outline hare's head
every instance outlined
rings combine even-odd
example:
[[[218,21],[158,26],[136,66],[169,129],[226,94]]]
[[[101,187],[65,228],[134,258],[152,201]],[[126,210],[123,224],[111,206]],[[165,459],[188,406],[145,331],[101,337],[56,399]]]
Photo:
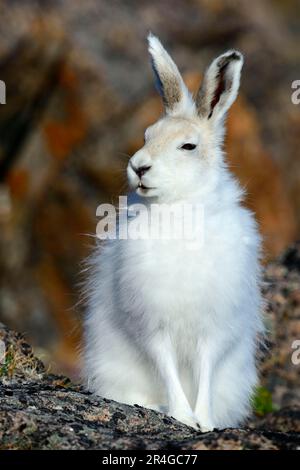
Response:
[[[175,63],[155,36],[150,35],[148,39],[153,68],[158,90],[162,97],[165,108],[165,115],[154,124],[146,129],[144,146],[131,157],[127,168],[129,184],[140,196],[153,197],[162,201],[170,201],[189,197],[206,188],[212,188],[216,185],[222,164],[222,153],[220,149],[223,138],[223,123],[225,114],[236,98],[238,91],[243,58],[239,52],[231,50],[218,57],[211,63],[204,76],[202,84],[194,100],[190,94]]]

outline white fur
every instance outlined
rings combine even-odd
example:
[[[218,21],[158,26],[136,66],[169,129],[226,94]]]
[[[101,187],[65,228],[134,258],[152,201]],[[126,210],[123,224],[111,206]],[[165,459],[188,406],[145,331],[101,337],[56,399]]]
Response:
[[[129,404],[135,404],[166,411],[181,422],[204,430],[236,426],[244,420],[250,409],[250,398],[257,381],[255,358],[258,333],[263,331],[261,308],[259,252],[260,241],[253,215],[240,205],[242,190],[226,168],[221,150],[224,114],[237,96],[241,62],[237,60],[227,68],[229,86],[224,92],[210,117],[198,114],[194,103],[187,109],[187,94],[183,94],[183,103],[166,115],[146,131],[144,147],[131,158],[128,167],[128,178],[139,199],[150,206],[152,202],[160,204],[168,202],[204,204],[204,242],[194,250],[188,249],[185,240],[114,240],[97,247],[91,258],[92,272],[87,282],[88,306],[85,322],[84,375],[89,390],[105,397]],[[172,68],[178,81],[178,69],[156,38],[150,37],[150,52],[161,67]],[[142,177],[142,184],[156,189],[144,190],[137,187],[140,180],[133,170],[140,166],[152,166]],[[210,94],[218,79],[213,74],[214,62],[204,80]],[[186,142],[197,144],[196,150],[189,151],[179,148]],[[203,99],[209,102],[209,96],[202,90]]]

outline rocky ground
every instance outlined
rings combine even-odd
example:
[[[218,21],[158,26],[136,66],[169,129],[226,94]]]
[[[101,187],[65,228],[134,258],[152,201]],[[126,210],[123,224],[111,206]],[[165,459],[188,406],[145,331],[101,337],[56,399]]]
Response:
[[[90,395],[64,377],[47,374],[41,362],[33,356],[30,346],[23,340],[22,336],[11,331],[1,325],[0,336],[7,346],[7,359],[0,369],[2,379],[0,385],[0,449],[149,449],[153,450],[160,449],[202,450],[209,449],[291,449],[300,448],[300,407],[294,406],[285,407],[279,411],[270,413],[262,419],[256,418],[244,429],[228,429],[223,431],[204,433],[197,432],[162,414],[136,406],[132,407]]]
[[[244,429],[229,429],[217,432],[201,433],[191,429],[162,414],[136,406],[132,407],[90,395],[64,377],[53,375],[47,372],[40,360],[35,357],[31,348],[21,335],[12,331],[0,323],[0,339],[5,345],[5,353],[0,364],[0,449],[163,449],[199,450],[212,449],[300,449],[300,399],[299,382],[300,366],[292,363],[291,359],[293,339],[299,339],[300,299],[300,244],[293,246],[278,262],[267,265],[265,276],[265,295],[267,300],[266,321],[269,328],[269,351],[265,356],[261,366],[263,391],[258,398],[255,414]]]

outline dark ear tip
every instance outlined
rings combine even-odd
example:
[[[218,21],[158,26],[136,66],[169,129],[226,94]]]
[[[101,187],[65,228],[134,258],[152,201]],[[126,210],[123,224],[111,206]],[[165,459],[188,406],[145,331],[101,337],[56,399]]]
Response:
[[[235,50],[230,50],[222,55],[216,60],[218,60],[217,65],[220,69],[221,68],[228,66],[230,63],[235,62],[239,62],[243,63],[243,56],[239,51]]]
[[[242,54],[238,51],[234,50],[235,51],[232,51],[228,57],[229,60],[235,61],[239,61],[243,59],[243,58]]]

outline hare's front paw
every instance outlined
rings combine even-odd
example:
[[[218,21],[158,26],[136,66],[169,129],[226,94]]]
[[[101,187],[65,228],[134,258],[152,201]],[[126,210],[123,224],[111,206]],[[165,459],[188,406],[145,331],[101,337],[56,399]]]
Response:
[[[201,408],[200,406],[196,407],[195,411],[195,415],[200,426],[201,432],[208,432],[213,431],[216,427],[213,421],[212,415],[208,412],[208,408],[201,405]]]
[[[171,411],[171,409],[168,414],[174,418],[182,423],[199,431],[201,429],[200,424],[192,411],[187,409],[178,409],[180,410],[175,410]]]
[[[200,423],[200,428],[201,432],[203,432],[204,433],[213,431],[215,428],[215,426],[209,423],[210,424],[202,424],[200,421],[199,425]]]
[[[197,419],[199,423],[201,432],[203,432],[203,433],[212,431],[217,428],[216,427],[212,421],[213,420],[203,417],[205,416],[199,416],[197,413]]]

